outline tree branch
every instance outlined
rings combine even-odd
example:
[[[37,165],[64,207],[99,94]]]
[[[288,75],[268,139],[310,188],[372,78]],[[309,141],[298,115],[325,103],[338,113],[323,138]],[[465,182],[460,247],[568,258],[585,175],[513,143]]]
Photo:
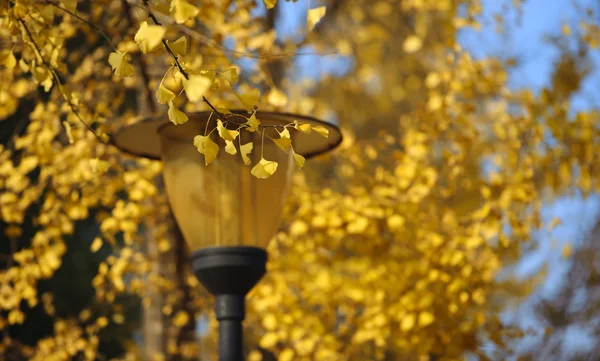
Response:
[[[43,57],[41,51],[39,47],[35,41],[30,31],[23,20],[19,18],[17,20],[21,25],[27,34],[41,61],[51,74],[55,80],[59,89],[59,91],[65,100],[69,105],[72,111],[77,117],[84,126],[95,135],[100,142],[105,143],[107,142],[88,124],[84,121],[74,105],[71,101],[69,97],[63,91],[61,82],[59,77],[55,71],[46,61]]]

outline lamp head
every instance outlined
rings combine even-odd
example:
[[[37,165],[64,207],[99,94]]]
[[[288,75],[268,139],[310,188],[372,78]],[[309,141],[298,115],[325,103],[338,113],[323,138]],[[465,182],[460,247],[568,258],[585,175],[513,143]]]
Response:
[[[204,165],[204,158],[193,145],[194,137],[211,131],[216,125],[216,116],[208,112],[190,113],[188,123],[175,125],[168,120],[166,116],[150,118],[121,129],[114,135],[113,142],[120,150],[139,156],[163,160],[163,172],[167,195],[177,222],[192,252],[209,247],[236,246],[248,246],[264,248],[277,229],[291,181],[294,165],[291,152],[283,152],[268,137],[278,138],[274,125],[281,126],[297,121],[302,124],[321,125],[329,131],[328,139],[314,132],[308,134],[297,131],[290,132],[295,152],[307,158],[329,151],[339,145],[342,139],[341,132],[337,126],[308,117],[282,113],[257,112],[256,116],[264,127],[258,132],[242,131],[235,141],[238,154],[232,156],[224,151],[225,142],[213,132],[211,139],[219,145],[220,150],[215,160],[208,165]],[[253,142],[254,147],[249,157],[253,166],[262,158],[279,163],[276,173],[266,179],[259,179],[253,176],[241,158],[239,145]],[[245,123],[244,111],[237,111],[228,117],[228,124]]]

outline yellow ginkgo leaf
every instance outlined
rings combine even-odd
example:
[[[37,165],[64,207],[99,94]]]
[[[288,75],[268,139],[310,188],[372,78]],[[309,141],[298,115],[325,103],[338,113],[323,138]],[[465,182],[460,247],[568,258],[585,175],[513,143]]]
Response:
[[[61,0],[61,5],[62,3],[63,7],[72,12],[75,12],[76,10],[78,0]]]
[[[170,101],[169,104],[168,117],[171,122],[176,125],[183,124],[187,122],[188,121],[188,117],[186,114],[175,107],[172,101]]]
[[[100,237],[96,237],[93,241],[90,247],[90,250],[94,253],[96,252],[101,248],[103,243],[101,238]]]
[[[573,248],[571,244],[569,243],[567,243],[563,246],[562,251],[562,257],[566,259],[571,257],[571,256],[573,252]]]
[[[133,67],[129,64],[125,58],[126,53],[114,52],[110,52],[108,61],[112,68],[114,72],[117,76],[128,77],[133,75],[134,71]]]
[[[405,332],[410,331],[414,327],[416,322],[416,318],[414,314],[408,314],[401,318],[402,319],[400,323],[400,329]]]
[[[226,143],[225,150],[228,154],[234,155],[237,154],[237,150],[234,143],[232,141],[226,140],[225,143]]]
[[[276,107],[282,107],[288,104],[288,100],[287,96],[283,93],[283,92],[276,88],[272,88],[267,96],[267,99],[268,103]]]
[[[175,98],[175,94],[170,90],[166,88],[163,84],[163,82],[161,82],[157,90],[156,95],[158,102],[162,104],[167,104]]]
[[[240,146],[240,151],[243,161],[246,166],[250,165],[251,161],[249,157],[248,156],[252,151],[253,147],[253,143],[249,142]]]
[[[239,135],[239,131],[235,130],[230,130],[225,127],[220,119],[218,119],[217,122],[217,129],[220,136],[222,138],[227,141],[232,141]]]
[[[278,0],[263,0],[264,3],[267,9],[271,9],[276,5],[277,1]]]
[[[324,6],[320,6],[320,7],[309,9],[307,15],[307,19],[308,29],[309,31],[314,29],[315,25],[325,16],[326,12],[326,7]]]
[[[294,350],[290,348],[285,348],[279,355],[277,361],[292,361],[292,360],[294,356]]]
[[[185,0],[172,0],[170,10],[172,15],[176,22],[180,24],[183,23],[189,19],[197,16],[199,12],[198,8],[190,4]]]
[[[238,78],[238,73],[236,68],[230,68],[220,73],[220,76],[224,78],[226,80],[232,85],[233,85],[237,82]]]
[[[294,120],[294,128],[306,134],[310,134],[311,132],[311,128],[310,124],[302,124],[297,121],[298,120]]]
[[[403,45],[403,50],[407,53],[413,53],[419,51],[422,47],[423,46],[422,39],[415,35],[410,35],[404,40]]]
[[[183,311],[179,311],[174,317],[173,320],[173,324],[177,327],[182,327],[186,325],[189,321],[189,316],[187,312]]]
[[[178,55],[185,55],[187,51],[187,39],[184,35],[174,42],[169,44],[170,47],[173,52]]]
[[[204,76],[200,75],[190,75],[189,79],[184,79],[183,82],[184,89],[190,101],[195,102],[201,100],[204,94],[208,91],[212,84],[212,81],[208,78]]]
[[[272,138],[272,140],[281,150],[286,151],[290,148],[291,144],[291,140],[288,138]]]
[[[289,139],[291,136],[289,131],[285,126],[281,132],[278,131],[279,134],[281,138],[285,138]]]
[[[11,50],[3,50],[0,54],[0,61],[5,67],[9,68],[13,68],[16,66],[17,62],[16,58]]]
[[[305,163],[305,157],[297,153],[292,149],[292,152],[294,161],[298,168],[302,169]]]
[[[429,312],[425,311],[424,311],[419,314],[419,321],[418,319],[419,326],[424,327],[429,325],[434,322],[435,318],[433,314]]]
[[[313,126],[312,129],[313,130],[321,135],[326,138],[328,138],[329,133],[328,129],[324,127],[319,125],[320,126]]]
[[[253,132],[257,131],[260,124],[260,122],[258,118],[256,116],[254,112],[248,119],[246,123],[244,124],[248,125],[247,131],[248,130],[249,132]]]
[[[273,175],[277,171],[278,163],[273,161],[269,161],[261,157],[261,160],[251,169],[251,174],[260,179],[264,179],[268,178]]]
[[[157,25],[148,25],[146,21],[145,21],[140,24],[140,28],[136,33],[134,37],[134,41],[138,44],[143,53],[146,54],[154,51],[158,49],[162,42],[163,38],[165,34],[165,28],[161,26]]]
[[[276,138],[272,139],[275,144],[281,149],[286,152],[291,146],[291,142],[290,135],[289,131],[285,128],[282,132],[279,132],[280,138]]]
[[[197,135],[194,139],[194,145],[200,153],[204,154],[205,158],[205,164],[207,165],[213,161],[217,156],[219,149],[218,145],[207,136]]]
[[[235,93],[245,109],[249,112],[250,112],[254,111],[257,107],[260,97],[260,90],[256,88],[255,88],[243,94],[241,94]]]

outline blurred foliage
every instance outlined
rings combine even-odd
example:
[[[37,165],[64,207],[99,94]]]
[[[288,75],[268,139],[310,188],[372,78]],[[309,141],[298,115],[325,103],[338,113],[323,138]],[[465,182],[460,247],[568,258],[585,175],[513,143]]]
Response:
[[[0,231],[0,356],[10,360],[197,359],[199,354],[214,358],[213,332],[201,349],[194,337],[194,315],[210,311],[210,300],[187,268],[185,246],[173,223],[160,180],[161,162],[128,158],[106,142],[116,128],[157,112],[176,122],[185,121],[187,112],[211,109],[205,95],[219,108],[273,109],[338,119],[346,138],[339,151],[319,161],[307,162],[305,172],[296,177],[284,225],[269,247],[270,273],[250,294],[247,327],[248,360],[459,360],[469,353],[488,359],[480,346],[485,339],[510,352],[510,341],[524,332],[502,324],[498,316],[509,296],[523,297],[531,290],[530,284],[499,280],[498,271],[518,260],[523,250],[532,248],[531,233],[543,226],[539,213],[544,202],[577,189],[585,194],[597,192],[600,146],[598,109],[574,111],[569,104],[592,69],[588,54],[599,47],[600,30],[592,12],[584,9],[579,29],[564,29],[556,43],[561,52],[549,86],[538,93],[527,89],[509,90],[507,78],[517,59],[498,57],[475,59],[455,42],[463,28],[478,28],[482,5],[476,0],[397,1],[333,0],[309,10],[295,3],[295,11],[307,13],[307,28],[301,41],[282,41],[274,25],[281,4],[240,0],[160,0],[146,1],[2,0],[0,10],[1,59],[0,76]],[[306,45],[325,57],[342,57],[352,65],[343,76],[327,76],[317,81],[295,79],[293,56],[302,56]],[[209,158],[205,139],[197,147]],[[561,38],[577,45],[561,47]]]

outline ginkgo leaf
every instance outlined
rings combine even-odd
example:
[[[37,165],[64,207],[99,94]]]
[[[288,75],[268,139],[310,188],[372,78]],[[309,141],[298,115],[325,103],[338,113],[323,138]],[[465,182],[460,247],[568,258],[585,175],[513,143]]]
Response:
[[[158,102],[162,104],[167,104],[175,98],[175,94],[170,90],[166,88],[163,84],[163,82],[161,82],[157,90],[156,95]]]
[[[433,314],[429,312],[425,311],[424,311],[419,314],[419,321],[418,319],[419,326],[424,327],[429,325],[434,322],[435,318]]]
[[[232,141],[226,140],[225,143],[226,143],[225,150],[228,154],[234,155],[237,154],[237,150],[234,143]]]
[[[280,138],[278,138],[272,139],[275,144],[281,149],[284,151],[286,151],[291,147],[291,143],[290,134],[286,127],[285,129],[284,127],[283,131],[279,132]]]
[[[208,91],[212,84],[211,80],[205,76],[199,75],[190,75],[189,79],[184,79],[183,84],[185,91],[190,101],[195,102],[201,100],[204,94]]]
[[[96,252],[102,247],[103,243],[101,238],[100,237],[96,237],[93,241],[90,247],[90,250],[94,253]]]
[[[290,148],[291,144],[291,139],[289,138],[272,138],[272,140],[278,147],[284,151],[286,151]]]
[[[175,107],[172,101],[170,101],[169,104],[168,117],[171,122],[176,125],[183,124],[187,122],[188,121],[188,117],[186,114]]]
[[[313,130],[321,135],[326,138],[328,138],[329,133],[328,129],[324,127],[319,125],[320,126],[313,126],[311,127],[312,129]]]
[[[320,6],[320,7],[309,9],[307,15],[307,19],[308,29],[309,31],[314,29],[315,25],[325,16],[326,12],[326,7],[324,6]]]
[[[108,61],[112,68],[114,72],[117,76],[128,77],[133,75],[134,71],[133,67],[129,64],[125,58],[126,53],[114,52],[110,52]]]
[[[290,348],[285,348],[279,355],[277,361],[292,361],[294,357],[294,350]]]
[[[238,77],[238,73],[236,68],[230,68],[220,73],[221,78],[222,77],[230,83],[230,85],[235,85],[233,84],[237,83]]]
[[[215,107],[216,110],[223,114],[233,114],[229,109],[221,107]]]
[[[563,247],[561,253],[563,258],[567,259],[567,258],[571,257],[571,256],[573,252],[573,248],[571,244],[570,243],[566,243]]]
[[[400,329],[405,332],[410,331],[414,326],[416,322],[416,318],[414,314],[406,314],[402,319],[400,323]]]
[[[198,8],[190,4],[185,0],[172,0],[170,8],[171,13],[176,22],[180,24],[183,23],[189,19],[197,16],[199,12]]]
[[[244,124],[248,125],[247,131],[248,130],[249,132],[253,132],[257,131],[260,124],[260,122],[258,118],[256,116],[254,112],[248,119],[246,123]]]
[[[246,166],[250,165],[251,161],[248,155],[252,152],[253,148],[253,144],[254,143],[250,142],[240,146],[240,151],[243,161]]]
[[[251,169],[251,174],[260,179],[264,179],[268,178],[273,175],[277,171],[278,163],[273,161],[269,161],[261,157],[261,160]]]
[[[163,38],[165,34],[165,28],[161,26],[157,25],[148,25],[146,21],[145,21],[140,24],[140,28],[136,33],[134,37],[134,41],[138,44],[143,53],[146,54],[154,51],[158,49],[162,42]]]
[[[305,157],[297,153],[292,149],[292,152],[294,161],[298,168],[302,169],[305,163]]]
[[[245,109],[249,112],[250,112],[254,111],[258,104],[260,97],[260,90],[256,88],[255,88],[241,95],[237,93],[235,93]]]
[[[187,39],[184,35],[172,43],[168,43],[171,49],[175,54],[180,55],[185,55],[187,51]]]
[[[230,130],[225,127],[220,119],[218,119],[217,122],[217,129],[220,136],[222,138],[227,141],[232,141],[238,136],[239,132],[240,131],[234,130]]]
[[[207,136],[197,135],[194,139],[194,145],[202,155],[203,153],[205,157],[205,164],[207,165],[213,161],[217,156],[219,149],[218,145]]]
[[[267,96],[267,102],[272,105],[276,107],[282,107],[288,104],[288,99],[287,97],[283,92],[276,88],[272,88]]]
[[[422,48],[423,44],[422,39],[419,37],[415,35],[410,35],[404,40],[403,45],[403,50],[407,53],[413,53],[418,51]]]
[[[278,0],[263,0],[264,3],[267,9],[271,9],[276,5],[277,1]]]
[[[72,12],[75,12],[76,10],[78,0],[61,0],[61,5],[62,3],[63,7]]]
[[[2,64],[3,65],[8,68],[13,68],[16,66],[17,62],[16,58],[11,50],[3,50],[0,54],[0,60]]]
[[[209,79],[213,85],[215,82],[217,72],[213,70],[202,70],[201,69],[200,74]]]
[[[279,134],[281,138],[288,138],[288,140],[291,136],[289,130],[285,126],[281,132],[278,131]]]
[[[310,124],[302,124],[300,123],[296,120],[294,120],[294,128],[306,134],[310,134],[312,129],[311,128]]]

